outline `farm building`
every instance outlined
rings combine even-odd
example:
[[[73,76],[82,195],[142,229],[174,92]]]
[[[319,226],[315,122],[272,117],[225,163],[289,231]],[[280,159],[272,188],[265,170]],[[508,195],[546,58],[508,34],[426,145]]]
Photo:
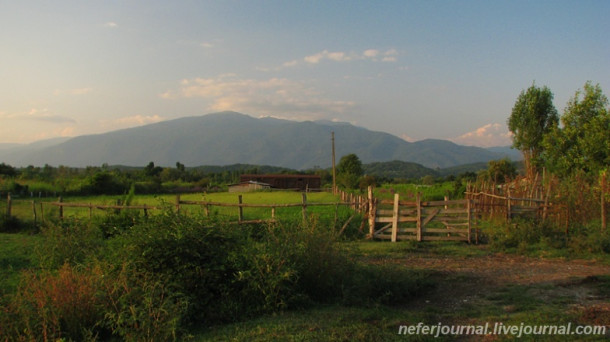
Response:
[[[268,184],[255,181],[245,181],[247,182],[242,182],[238,184],[233,184],[228,186],[228,192],[244,192],[257,191],[261,190],[270,189],[270,185]]]
[[[312,189],[321,189],[321,177],[316,175],[285,174],[245,174],[240,176],[240,183],[242,184],[253,181],[268,184],[271,188],[280,189],[305,190]]]

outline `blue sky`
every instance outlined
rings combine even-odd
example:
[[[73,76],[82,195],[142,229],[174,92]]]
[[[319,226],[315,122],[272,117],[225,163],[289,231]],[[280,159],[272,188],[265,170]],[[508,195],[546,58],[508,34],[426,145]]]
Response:
[[[345,121],[373,130],[384,131],[408,140],[445,139],[468,145],[490,146],[511,144],[505,124],[519,93],[531,85],[548,86],[555,95],[555,105],[561,114],[568,100],[589,80],[610,94],[610,1],[600,1],[286,1],[0,1],[0,143],[26,143],[54,137],[93,134],[187,116],[232,110],[255,116],[271,116],[300,121],[322,119]]]

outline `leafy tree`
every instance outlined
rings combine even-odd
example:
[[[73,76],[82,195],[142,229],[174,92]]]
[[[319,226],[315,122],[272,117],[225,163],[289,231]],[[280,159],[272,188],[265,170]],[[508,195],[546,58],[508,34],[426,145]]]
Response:
[[[589,80],[584,87],[584,91],[577,91],[575,95],[568,103],[561,118],[562,128],[557,127],[548,134],[544,141],[549,168],[562,175],[566,175],[581,170],[587,173],[596,174],[610,164],[610,116],[608,106],[608,99],[603,93],[600,84],[593,86]]]
[[[543,149],[543,140],[545,135],[550,131],[557,126],[559,120],[557,111],[553,104],[553,94],[546,86],[541,88],[537,87],[533,84],[527,91],[523,90],[518,97],[508,121],[508,128],[513,134],[513,147],[522,151],[528,177],[533,177],[540,162],[540,156]]]
[[[488,169],[481,172],[480,177],[487,181],[492,181],[497,184],[498,183],[504,183],[509,179],[515,177],[517,173],[516,168],[513,162],[506,158],[499,160],[492,160],[488,162]]]
[[[0,166],[0,175],[5,175],[10,177],[15,176],[17,172],[16,172],[15,168],[7,164],[3,163],[1,163]]]
[[[353,189],[358,187],[360,177],[364,174],[362,163],[356,154],[349,154],[342,157],[337,167],[337,177],[340,184],[346,188]]]

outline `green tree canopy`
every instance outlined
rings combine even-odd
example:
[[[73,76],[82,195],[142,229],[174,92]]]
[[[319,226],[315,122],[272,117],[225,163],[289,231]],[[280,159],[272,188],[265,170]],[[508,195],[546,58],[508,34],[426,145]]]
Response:
[[[543,140],[545,135],[557,126],[559,120],[557,111],[553,104],[553,95],[549,88],[545,87],[540,88],[533,84],[527,91],[523,90],[518,97],[508,121],[508,128],[513,134],[513,147],[522,151],[528,176],[532,176],[537,170],[543,148]]]
[[[562,175],[566,175],[576,171],[582,171],[595,174],[610,165],[610,116],[608,106],[608,99],[603,93],[599,84],[594,86],[590,81],[585,84],[583,91],[578,90],[573,98],[568,103],[561,118],[562,127],[553,129],[546,137],[544,141],[549,168]]]
[[[347,188],[353,189],[358,187],[360,177],[364,174],[362,163],[359,158],[356,154],[349,154],[342,157],[337,167],[337,171],[338,173],[337,177],[340,184]]]

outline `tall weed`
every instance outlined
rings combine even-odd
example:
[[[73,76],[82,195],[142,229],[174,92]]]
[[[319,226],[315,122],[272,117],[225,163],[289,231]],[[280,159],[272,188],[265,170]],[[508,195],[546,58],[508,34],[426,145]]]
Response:
[[[37,246],[35,253],[41,267],[51,269],[60,267],[66,263],[73,265],[86,262],[85,261],[94,257],[104,244],[103,234],[97,225],[86,223],[74,219],[70,219],[55,223],[49,223],[41,228],[41,234],[43,238],[43,242]]]

